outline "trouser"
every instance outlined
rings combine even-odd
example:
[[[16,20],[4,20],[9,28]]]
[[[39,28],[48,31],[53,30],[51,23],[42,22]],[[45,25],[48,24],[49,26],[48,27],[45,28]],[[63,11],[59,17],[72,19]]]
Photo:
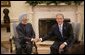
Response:
[[[50,54],[59,54],[58,51],[59,50],[52,47],[50,47]]]
[[[33,48],[32,43],[26,43],[28,44],[24,44],[20,46],[22,47],[16,48],[16,53],[19,54],[31,54],[32,52],[32,46]]]
[[[22,54],[22,49],[20,48],[16,48],[16,54]]]
[[[59,51],[59,46],[63,43],[55,43],[57,44],[53,44],[50,48],[50,54],[60,54]],[[65,54],[67,50],[67,47],[66,49],[67,46],[65,46],[64,51],[61,52],[61,54]]]
[[[59,49],[57,49],[50,47],[50,52],[51,50],[50,54],[64,54],[68,52],[65,52],[68,50],[65,48],[63,49],[65,50],[60,53],[59,53]]]

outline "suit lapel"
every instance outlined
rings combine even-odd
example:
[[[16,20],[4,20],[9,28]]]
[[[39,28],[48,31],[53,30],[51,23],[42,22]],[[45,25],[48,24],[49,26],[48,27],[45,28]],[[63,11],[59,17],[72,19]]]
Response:
[[[23,33],[25,34],[25,29],[21,23],[20,22],[20,26]]]
[[[28,23],[26,26],[26,33],[30,32],[30,25]]]
[[[61,34],[59,28],[58,24],[57,27],[59,34]]]
[[[60,39],[63,38],[61,36],[61,32],[60,32],[58,24],[57,25],[57,32],[59,33],[57,33]]]
[[[66,30],[66,26],[64,22],[62,28],[63,28],[62,32],[63,31],[62,35],[63,33],[63,38],[59,29],[58,23],[57,26],[58,31],[59,35],[58,33],[60,39],[64,39],[64,34]]]
[[[63,27],[63,36],[66,31],[66,26],[64,22]]]

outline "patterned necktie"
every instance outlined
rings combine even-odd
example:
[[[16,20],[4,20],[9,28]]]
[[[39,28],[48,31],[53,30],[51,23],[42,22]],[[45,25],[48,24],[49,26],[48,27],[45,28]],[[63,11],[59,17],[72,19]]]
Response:
[[[62,27],[63,26],[59,25],[59,29],[62,37],[63,37],[63,34]]]

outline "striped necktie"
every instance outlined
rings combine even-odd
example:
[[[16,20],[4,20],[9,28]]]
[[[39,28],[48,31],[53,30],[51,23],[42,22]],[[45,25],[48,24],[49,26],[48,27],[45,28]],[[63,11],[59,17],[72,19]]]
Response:
[[[59,25],[59,29],[62,37],[63,37],[63,34],[62,27],[63,26]]]

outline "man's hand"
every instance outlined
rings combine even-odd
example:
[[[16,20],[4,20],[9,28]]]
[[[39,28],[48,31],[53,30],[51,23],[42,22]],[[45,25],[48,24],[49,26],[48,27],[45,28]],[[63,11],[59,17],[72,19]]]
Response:
[[[62,49],[66,46],[65,45],[63,42],[59,47],[59,53],[60,53],[65,50]]]
[[[31,41],[36,42],[38,41],[38,38],[36,38]]]
[[[39,38],[35,38],[33,39],[32,37],[31,41],[36,42],[38,42],[42,40]]]
[[[40,43],[42,40],[42,38],[39,38]]]
[[[59,48],[62,49],[66,46],[64,45],[66,44],[62,43]]]
[[[42,38],[32,38],[31,41],[36,42],[41,42],[42,40]]]

